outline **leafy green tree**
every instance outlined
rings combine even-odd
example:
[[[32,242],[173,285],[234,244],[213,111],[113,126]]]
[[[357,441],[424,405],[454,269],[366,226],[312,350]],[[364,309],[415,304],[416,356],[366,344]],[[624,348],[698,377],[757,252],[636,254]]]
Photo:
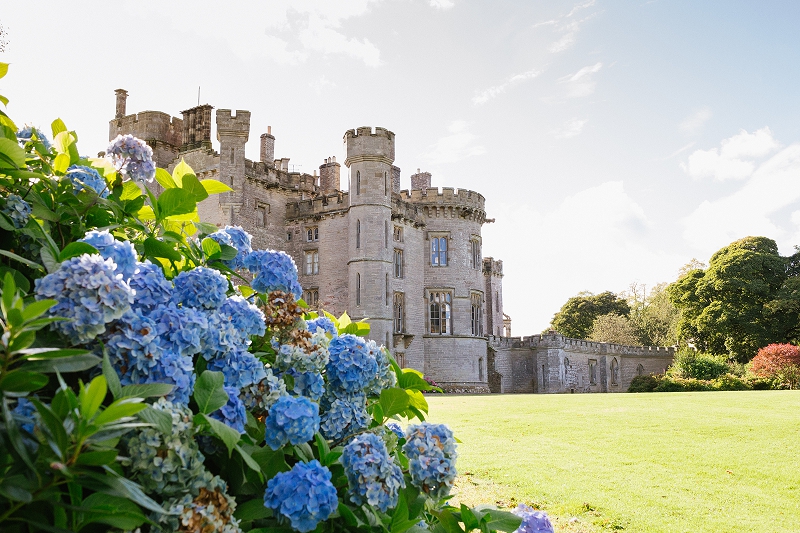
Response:
[[[656,284],[648,293],[644,285],[633,283],[625,294],[631,310],[629,319],[636,331],[640,344],[647,346],[672,346],[677,343],[676,330],[676,325],[678,317],[678,310],[670,300],[666,291],[667,283]]]
[[[623,345],[634,346],[640,345],[641,341],[637,329],[629,318],[615,313],[610,313],[597,317],[593,323],[589,339],[593,341],[611,343]]]
[[[797,270],[798,254],[787,258],[779,255],[776,243],[771,239],[764,237],[747,237],[732,243],[716,252],[711,258],[707,269],[694,269],[687,272],[667,288],[668,296],[680,313],[677,326],[678,339],[682,342],[694,344],[698,349],[713,355],[726,355],[729,359],[746,362],[753,358],[759,348],[771,343],[793,340],[798,336],[798,315],[800,304]]]
[[[561,334],[571,338],[586,339],[590,336],[594,322],[599,316],[611,313],[626,317],[630,314],[630,308],[626,300],[610,292],[610,290],[596,295],[589,292],[583,292],[569,299],[555,315],[552,322],[552,327]]]

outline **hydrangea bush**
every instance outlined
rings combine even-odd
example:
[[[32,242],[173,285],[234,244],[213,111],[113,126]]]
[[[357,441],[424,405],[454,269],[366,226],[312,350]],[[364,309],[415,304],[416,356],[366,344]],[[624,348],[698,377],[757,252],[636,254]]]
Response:
[[[52,125],[52,143],[37,128],[18,129],[10,118],[0,110],[0,274],[2,278],[0,360],[0,531],[226,531],[362,531],[462,533],[471,529],[515,531],[523,520],[511,513],[490,509],[454,508],[447,503],[455,476],[456,440],[445,426],[424,422],[428,406],[421,391],[431,388],[418,371],[399,368],[386,348],[366,339],[368,324],[307,310],[293,260],[283,252],[253,249],[252,237],[239,227],[216,228],[197,219],[197,202],[230,188],[212,179],[199,180],[183,161],[171,174],[154,166],[151,147],[130,135],[114,138],[102,159],[83,159],[76,148],[77,135],[57,119]],[[156,197],[147,186],[155,179],[165,191]]]

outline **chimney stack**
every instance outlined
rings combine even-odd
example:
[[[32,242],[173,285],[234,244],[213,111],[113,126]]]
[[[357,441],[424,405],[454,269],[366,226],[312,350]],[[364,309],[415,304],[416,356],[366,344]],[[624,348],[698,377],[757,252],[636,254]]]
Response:
[[[118,119],[123,118],[126,114],[126,101],[128,94],[127,90],[121,89],[115,90],[116,98],[116,107],[115,118]]]
[[[392,165],[392,191],[399,194],[401,185],[400,181],[401,175],[401,170],[399,167]]]
[[[271,133],[271,126],[268,126],[268,131],[260,136],[260,161],[271,167],[274,166],[274,152],[275,138]]]
[[[417,169],[417,173],[411,176],[411,188],[416,189],[425,190],[431,187],[431,174],[428,172],[421,172],[420,169]]]
[[[336,162],[336,157],[334,156],[326,159],[324,163],[319,167],[320,173],[320,187],[324,194],[340,190],[340,173],[341,165]]]

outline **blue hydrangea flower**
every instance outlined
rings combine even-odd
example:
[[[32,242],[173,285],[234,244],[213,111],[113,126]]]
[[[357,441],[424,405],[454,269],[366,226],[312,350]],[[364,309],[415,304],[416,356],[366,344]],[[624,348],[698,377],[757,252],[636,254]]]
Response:
[[[161,397],[151,406],[155,409],[170,414],[172,421],[170,434],[162,434],[157,427],[136,428],[134,432],[126,435],[121,439],[127,450],[125,463],[132,475],[131,478],[142,485],[145,491],[150,494],[156,494],[161,497],[168,497],[196,491],[203,482],[204,466],[204,458],[194,437],[197,429],[192,424],[193,413],[186,406],[174,404]]]
[[[242,334],[243,339],[249,344],[249,336],[255,335],[259,336],[263,336],[266,330],[266,326],[264,313],[256,306],[250,303],[241,296],[235,295],[227,298],[218,311],[220,316],[223,321],[230,321],[235,329]]]
[[[10,218],[15,228],[23,228],[28,222],[32,209],[30,205],[18,195],[14,194],[9,194],[2,208],[2,212]]]
[[[377,345],[374,340],[367,340],[367,348],[371,356],[375,358],[377,365],[377,373],[370,382],[367,388],[368,394],[379,396],[383,389],[394,387],[397,382],[397,377],[390,363],[388,351],[385,347]]]
[[[245,407],[239,396],[239,390],[234,387],[225,386],[224,389],[229,398],[228,402],[218,410],[213,412],[210,416],[224,423],[241,433],[245,433],[246,415]]]
[[[251,285],[252,289],[265,294],[274,291],[281,291],[294,294],[295,299],[302,297],[302,288],[298,281],[298,271],[292,258],[286,252],[271,250],[256,250],[247,255],[243,261],[243,266],[256,276]]]
[[[325,345],[328,340],[324,333],[318,335],[314,334],[309,342],[302,347],[294,344],[287,344],[281,345],[274,338],[271,345],[275,351],[275,365],[278,369],[283,370],[293,369],[300,372],[313,372],[320,373],[326,366],[329,360],[329,354],[328,349]],[[325,342],[320,342],[319,336],[323,337]]]
[[[513,533],[554,533],[554,528],[548,516],[545,512],[535,510],[527,505],[520,504],[512,512],[523,519],[522,523],[518,529]]]
[[[36,299],[56,299],[59,303],[48,311],[48,315],[64,317],[69,320],[54,322],[51,327],[69,337],[74,344],[81,344],[90,341],[104,332],[108,323],[119,318],[128,311],[133,300],[133,292],[125,281],[115,271],[117,266],[111,259],[104,259],[96,254],[85,254],[65,260],[57,271],[35,281]]]
[[[153,151],[145,142],[131,135],[118,135],[111,143],[106,152],[106,157],[110,159],[113,166],[123,175],[137,182],[152,182],[156,172],[156,167],[153,161]]]
[[[295,396],[305,396],[312,400],[317,401],[321,398],[325,391],[325,384],[323,376],[316,372],[299,372],[293,369],[291,369],[286,372],[293,377],[294,385],[291,394]]]
[[[85,166],[75,165],[71,165],[67,170],[66,177],[71,181],[76,192],[88,188],[93,190],[103,198],[107,198],[110,192],[106,181],[94,168]]]
[[[398,423],[394,422],[387,422],[386,427],[390,430],[399,438],[405,438],[405,434],[402,428]]]
[[[367,340],[351,334],[344,334],[332,339],[329,346],[329,361],[326,366],[329,385],[351,394],[365,389],[376,376],[378,369],[376,359],[370,354]]]
[[[322,316],[317,318],[307,321],[307,327],[310,332],[315,333],[319,329],[335,337],[338,333],[335,325],[332,320],[325,316]]]
[[[208,322],[206,315],[202,310],[186,307],[178,307],[172,302],[165,305],[160,305],[150,312],[148,317],[154,322],[160,344],[167,350],[173,351],[183,356],[191,356],[197,354],[201,349],[201,339],[206,333]]]
[[[455,440],[451,431],[446,425],[423,422],[421,424],[408,426],[405,436],[406,440],[403,449],[409,461],[409,469],[412,479],[412,484],[436,499],[448,495],[456,476],[455,462],[457,457]]]
[[[44,133],[43,133],[37,128],[30,126],[26,126],[17,132],[17,138],[20,143],[24,144],[33,140],[34,134],[36,139],[42,143],[47,151],[50,151],[51,147],[51,143]]]
[[[226,293],[228,289],[228,280],[218,271],[210,268],[202,267],[196,267],[192,270],[181,272],[174,280],[175,289],[173,296],[176,303],[192,307],[211,309],[217,309],[226,299]]]
[[[172,295],[173,288],[171,283],[165,277],[163,271],[159,266],[147,261],[143,263],[137,263],[135,271],[129,281],[129,285],[134,292],[134,301],[133,308],[150,311],[159,306],[164,305],[170,302]]]
[[[328,519],[338,507],[338,500],[335,488],[331,482],[331,472],[315,459],[309,463],[298,463],[288,472],[279,473],[268,482],[264,499],[265,506],[273,510],[277,516],[289,521],[292,527],[302,533],[307,533],[315,529],[318,523]]]
[[[256,417],[265,416],[274,403],[282,396],[287,396],[284,380],[279,377],[274,375],[271,368],[265,368],[266,377],[257,383],[242,388],[240,396],[246,408]]]
[[[239,226],[226,226],[225,228],[209,235],[209,237],[219,243],[234,247],[239,251],[234,259],[222,262],[228,267],[235,270],[243,268],[243,262],[245,257],[252,252],[252,236]]]
[[[295,445],[307,442],[313,438],[320,425],[319,406],[307,398],[301,397],[283,396],[273,404],[265,421],[266,427],[265,435],[267,444],[274,450],[278,450],[288,442]]]
[[[359,505],[366,503],[384,512],[397,505],[399,490],[405,486],[401,469],[393,461],[389,455],[383,440],[373,433],[365,433],[354,438],[344,447],[341,459],[349,485],[348,495],[354,504]]]
[[[208,370],[223,372],[225,385],[241,389],[260,382],[267,377],[265,370],[265,365],[252,354],[243,350],[241,351],[230,351],[209,360],[207,366]]]
[[[340,397],[330,397],[326,394],[321,400],[322,413],[320,423],[320,431],[326,439],[338,441],[367,427],[370,422],[370,417],[366,409],[366,398],[362,393],[350,396]]]
[[[35,425],[39,415],[33,403],[28,398],[20,397],[12,412],[21,429],[31,435],[33,435]]]
[[[116,272],[122,275],[124,280],[129,280],[134,274],[138,264],[136,251],[132,243],[128,241],[123,242],[117,240],[106,230],[99,231],[93,230],[86,233],[85,237],[78,240],[96,248],[102,257],[106,259],[112,259],[116,265]]]

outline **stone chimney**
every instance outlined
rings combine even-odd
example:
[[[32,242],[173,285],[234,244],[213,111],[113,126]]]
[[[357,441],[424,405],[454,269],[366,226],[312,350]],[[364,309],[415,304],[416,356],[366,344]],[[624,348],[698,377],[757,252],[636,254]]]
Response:
[[[324,193],[326,193],[340,190],[340,164],[336,162],[336,157],[334,156],[326,159],[324,163],[319,167],[320,173],[320,187]]]
[[[116,119],[123,118],[126,114],[126,102],[128,94],[127,90],[121,89],[115,90],[116,98],[116,108],[115,117]]]
[[[431,174],[428,172],[420,172],[420,169],[417,169],[417,173],[411,176],[411,189],[418,189],[425,190],[431,187]]]
[[[182,111],[183,121],[182,150],[194,149],[202,146],[211,147],[211,114],[212,106],[207,104],[198,106]]]
[[[271,167],[274,166],[274,152],[275,138],[271,133],[271,126],[268,126],[268,131],[260,136],[260,161]]]
[[[400,185],[401,169],[396,166],[392,166],[391,170],[392,172],[392,190],[395,194],[400,192],[401,183]]]

